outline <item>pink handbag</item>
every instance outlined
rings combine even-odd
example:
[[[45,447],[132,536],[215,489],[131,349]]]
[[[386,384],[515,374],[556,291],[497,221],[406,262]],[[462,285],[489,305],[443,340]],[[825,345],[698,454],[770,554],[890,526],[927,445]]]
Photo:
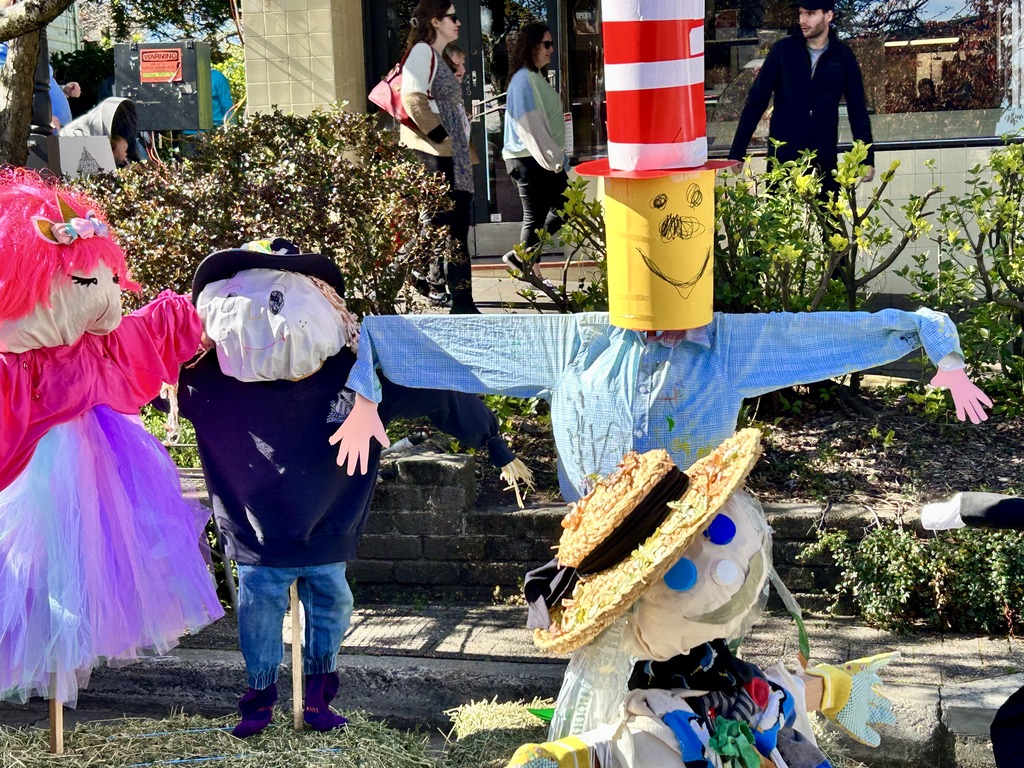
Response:
[[[401,99],[402,68],[406,57],[401,60],[368,94],[368,99],[399,122],[412,130],[418,130],[417,126],[405,109]],[[429,80],[433,81],[436,55],[431,60],[431,66]],[[428,98],[432,97],[428,91]]]

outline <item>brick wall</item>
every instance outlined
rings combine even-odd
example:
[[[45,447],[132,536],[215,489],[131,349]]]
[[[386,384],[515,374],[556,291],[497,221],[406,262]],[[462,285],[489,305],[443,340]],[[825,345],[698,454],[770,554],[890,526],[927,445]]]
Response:
[[[358,600],[418,601],[428,599],[477,601],[491,599],[497,591],[503,597],[519,594],[524,572],[551,559],[561,531],[560,523],[565,506],[488,509],[475,508],[476,488],[473,458],[462,456],[428,454],[382,461],[381,477],[356,561],[349,566],[349,574]],[[813,540],[823,512],[815,505],[788,504],[767,507],[766,515],[775,532],[774,559],[777,571],[807,610],[821,610],[827,605],[839,573],[821,558],[802,564],[797,557]],[[852,507],[833,507],[824,518],[829,528],[843,528],[858,538],[875,517],[869,512]]]

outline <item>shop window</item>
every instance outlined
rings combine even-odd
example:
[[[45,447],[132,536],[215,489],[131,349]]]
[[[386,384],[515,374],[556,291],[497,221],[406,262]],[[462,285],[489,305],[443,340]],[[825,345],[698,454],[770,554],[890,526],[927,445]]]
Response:
[[[851,4],[854,10],[838,17],[834,25],[840,38],[852,48],[860,62],[875,142],[995,137],[1013,128],[1021,112],[1024,39],[1021,17],[1022,0],[992,3],[987,0],[967,0],[966,5],[947,6],[921,0],[898,3],[873,0]],[[771,45],[794,28],[795,12],[788,3],[729,0],[707,6],[705,69],[709,144],[712,155],[726,154],[749,89]],[[765,147],[770,106],[749,147],[753,151]],[[841,113],[839,141],[850,141],[849,124]]]

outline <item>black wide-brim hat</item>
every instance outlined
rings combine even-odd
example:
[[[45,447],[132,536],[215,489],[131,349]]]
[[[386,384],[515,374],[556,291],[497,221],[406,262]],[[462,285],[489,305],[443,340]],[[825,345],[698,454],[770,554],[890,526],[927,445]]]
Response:
[[[293,272],[319,278],[332,287],[340,297],[344,297],[344,279],[341,271],[335,262],[325,255],[313,253],[301,253],[297,246],[281,237],[266,241],[258,241],[259,245],[268,248],[269,252],[245,247],[216,251],[203,259],[196,271],[192,286],[192,300],[194,304],[205,287],[211,283],[230,278],[239,272],[252,269],[266,269]]]

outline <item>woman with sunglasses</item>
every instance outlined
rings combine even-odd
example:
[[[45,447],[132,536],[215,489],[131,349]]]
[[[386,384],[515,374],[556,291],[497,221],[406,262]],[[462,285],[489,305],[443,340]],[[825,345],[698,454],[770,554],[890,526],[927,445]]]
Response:
[[[453,210],[434,213],[430,223],[448,227],[457,244],[458,258],[432,264],[427,278],[431,298],[437,305],[451,301],[451,314],[478,314],[472,295],[471,270],[467,245],[473,189],[473,177],[468,139],[464,129],[465,111],[461,86],[442,57],[445,47],[459,37],[460,22],[449,0],[420,0],[413,11],[403,67],[401,95],[403,105],[417,128],[400,127],[400,143],[413,151],[429,172],[443,173],[449,184]],[[449,297],[443,292],[446,283]]]
[[[516,39],[511,56],[504,128],[504,145],[502,153],[509,176],[516,182],[523,209],[521,241],[528,250],[539,244],[538,227],[553,234],[562,226],[562,220],[558,213],[564,203],[563,193],[568,183],[564,112],[561,98],[544,77],[553,52],[553,38],[549,27],[539,22],[531,22],[522,27]],[[506,263],[522,272],[526,265],[511,251],[503,257]],[[531,254],[534,271],[539,276],[537,254]]]

